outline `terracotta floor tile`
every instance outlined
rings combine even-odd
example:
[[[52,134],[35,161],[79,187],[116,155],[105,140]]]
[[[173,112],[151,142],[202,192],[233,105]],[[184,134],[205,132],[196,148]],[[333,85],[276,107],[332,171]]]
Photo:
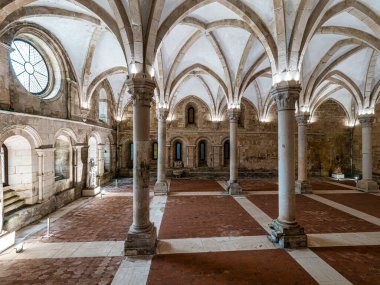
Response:
[[[224,191],[224,190],[217,181],[209,180],[202,180],[180,179],[172,179],[170,185],[170,191],[173,192],[201,192],[220,191]]]
[[[354,284],[363,285],[373,285],[380,284],[380,246],[362,246],[358,247],[340,247],[318,248],[313,248],[312,250],[334,268],[347,279]]]
[[[241,180],[240,182],[241,188],[242,186],[243,191],[278,191],[278,185],[275,183],[270,181],[260,180]]]
[[[312,188],[312,190],[346,190],[349,188],[342,186],[340,186],[328,183],[329,182],[313,181],[311,182]]]
[[[56,285],[61,284],[111,284],[114,276],[122,260],[122,257],[96,257],[94,258],[73,258],[51,259],[22,260],[14,260],[0,261],[0,285],[46,284]]]
[[[364,193],[356,193],[354,194],[334,194],[318,195],[325,198],[344,205],[363,212],[376,217],[380,218],[380,196],[373,195]]]
[[[87,203],[80,207],[75,209],[62,217],[51,224],[51,231],[55,235],[48,239],[42,238],[46,230],[39,231],[32,238],[47,242],[78,241],[110,241],[125,240],[127,233],[132,222],[132,197],[105,197],[102,199],[92,199]]]
[[[364,232],[379,231],[380,227],[348,214],[326,205],[309,198],[301,195],[297,195],[296,206],[296,214],[297,220],[305,229],[305,233],[325,233],[358,232]],[[255,204],[273,219],[278,217],[278,199],[277,195],[254,195],[247,198]]]
[[[262,285],[266,284],[271,285],[277,284],[290,285],[300,285],[317,284],[312,277],[307,274],[287,253],[282,250],[265,250],[261,251],[244,251],[230,252],[208,253],[184,254],[162,255],[154,256],[148,280],[148,285],[162,285],[175,284],[186,285],[190,284],[195,285],[209,285],[213,284],[222,285],[247,285],[258,284]]]
[[[230,236],[266,235],[265,231],[231,196],[201,196],[181,197],[169,196],[167,202],[159,235],[159,238],[164,239],[186,238],[205,237]]]

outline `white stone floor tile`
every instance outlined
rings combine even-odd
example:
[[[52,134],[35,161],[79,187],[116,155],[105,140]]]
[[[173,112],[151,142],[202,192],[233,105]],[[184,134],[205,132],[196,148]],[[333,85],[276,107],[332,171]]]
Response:
[[[165,208],[167,200],[167,196],[162,195],[158,196],[154,196],[150,204],[150,218],[156,227],[157,231],[158,234],[160,229],[160,228]]]
[[[339,186],[350,189],[356,190],[356,187],[340,183],[331,181],[325,181],[328,183],[334,185]]]
[[[111,284],[114,285],[145,285],[147,281],[150,269],[151,264],[152,256],[138,256],[134,257],[126,257],[122,262]]]
[[[270,217],[264,212],[249,200],[245,197],[237,196],[239,197],[234,197],[235,199],[246,212],[254,219],[269,233],[270,229],[269,228],[269,224],[271,224],[273,220],[271,217]]]
[[[321,258],[309,249],[299,249],[297,250],[287,250],[288,254],[302,267],[321,285],[336,284],[348,285],[353,283],[350,282]]]
[[[275,249],[275,246],[268,240],[267,236],[241,236],[237,237],[222,237],[200,238],[176,239],[170,239],[160,240],[158,244],[157,253],[160,254],[195,253],[208,252],[237,251],[246,250],[256,250]]]
[[[252,195],[277,195],[278,193],[278,191],[271,191],[267,190],[269,191],[243,191],[243,194]]]
[[[13,248],[10,249],[0,255],[0,260],[19,259],[29,259],[52,258],[60,258],[83,257],[95,257],[118,256],[124,256],[124,241],[98,241],[96,242],[72,242],[46,243],[42,242],[24,243],[24,252],[16,254]]]
[[[357,194],[362,193],[355,190],[350,190],[346,189],[348,190],[313,190],[312,192],[315,194]]]
[[[366,221],[374,224],[380,226],[380,219],[371,215],[365,213],[357,210],[332,201],[320,196],[312,194],[304,194],[304,195],[317,201],[332,207],[349,214]]]
[[[380,245],[380,232],[358,232],[356,233],[339,233],[317,234],[308,234],[308,247],[322,247],[345,246],[363,246]]]
[[[226,195],[229,193],[223,192],[212,191],[208,192],[171,192],[170,191],[169,196],[213,196]]]

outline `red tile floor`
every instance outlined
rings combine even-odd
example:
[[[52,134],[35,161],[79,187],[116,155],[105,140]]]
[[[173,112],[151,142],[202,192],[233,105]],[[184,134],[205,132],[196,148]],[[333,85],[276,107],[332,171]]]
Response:
[[[172,184],[173,190],[181,192],[200,192],[187,196],[158,196],[151,199],[152,212],[159,198],[162,204],[156,210],[163,216],[158,238],[170,241],[187,242],[190,238],[198,244],[208,243],[212,249],[203,251],[188,247],[189,253],[177,252],[175,248],[171,254],[159,254],[154,256],[151,263],[143,263],[124,258],[121,253],[126,235],[132,222],[132,197],[126,197],[123,192],[131,185],[129,181],[124,181],[116,187],[113,183],[104,188],[113,189],[113,195],[121,192],[119,196],[106,196],[102,199],[90,198],[57,219],[51,226],[55,236],[48,239],[40,237],[46,232],[37,228],[26,240],[24,253],[16,255],[13,249],[0,255],[0,284],[111,284],[112,280],[120,280],[116,284],[148,284],[152,285],[167,284],[317,284],[332,278],[341,278],[353,284],[379,284],[380,268],[380,232],[379,221],[380,197],[372,194],[345,193],[316,195],[373,216],[367,220],[355,216],[355,212],[347,213],[302,195],[297,195],[297,218],[307,233],[324,234],[331,238],[340,239],[336,234],[352,234],[351,239],[358,232],[364,237],[360,242],[361,246],[355,245],[340,247],[332,247],[327,242],[306,252],[315,253],[316,265],[308,266],[310,257],[298,260],[294,256],[298,254],[305,254],[305,251],[288,251],[276,248],[267,240],[263,222],[263,214],[268,216],[269,220],[277,217],[277,194],[259,194],[260,190],[267,190],[275,188],[274,180],[245,180],[241,185],[258,192],[253,195],[245,195],[234,197],[221,193],[222,189],[217,182],[208,180],[177,180]],[[64,246],[69,247],[83,245],[88,246],[88,250],[74,251],[70,257],[56,255],[49,258],[49,251]],[[243,238],[253,241],[260,240],[258,247],[248,244],[244,251],[232,248],[230,239],[238,243]],[[325,181],[315,181],[314,184],[323,190],[347,190],[347,188],[330,184]],[[102,243],[115,242],[113,254],[102,253]],[[227,241],[230,249],[218,248],[214,243]],[[37,252],[31,246],[49,246],[49,250]],[[329,284],[344,284],[332,280]],[[243,204],[253,209],[242,208]],[[318,267],[322,262],[326,267]]]

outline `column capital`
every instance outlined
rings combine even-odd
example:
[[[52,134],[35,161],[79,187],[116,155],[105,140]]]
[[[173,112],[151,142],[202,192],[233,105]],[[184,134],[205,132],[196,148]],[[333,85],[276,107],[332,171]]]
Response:
[[[166,108],[157,108],[156,113],[157,119],[160,121],[166,121],[169,113],[169,110]]]
[[[298,125],[301,126],[307,126],[309,122],[310,116],[310,114],[308,113],[300,113],[296,114],[296,120]]]
[[[273,86],[272,90],[271,91],[273,100],[274,100],[277,106],[277,110],[279,111],[286,110],[295,110],[295,104],[299,97],[299,95],[302,89],[300,84],[296,81],[284,81],[286,82],[281,82]]]
[[[230,122],[237,122],[240,116],[241,110],[237,108],[231,108],[227,110],[227,115],[229,119]]]
[[[365,115],[360,115],[358,118],[361,125],[361,126],[366,128],[368,127],[372,127],[372,125],[375,119],[375,115],[373,114],[363,114]]]
[[[146,75],[144,74],[137,74],[132,77],[128,77],[126,83],[132,96],[133,103],[139,105],[150,106],[151,101],[153,96],[154,90],[156,86],[155,82]]]

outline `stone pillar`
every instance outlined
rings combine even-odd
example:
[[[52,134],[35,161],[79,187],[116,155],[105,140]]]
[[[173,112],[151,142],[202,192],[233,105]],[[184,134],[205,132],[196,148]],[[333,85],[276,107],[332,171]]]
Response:
[[[166,120],[169,112],[167,108],[157,108],[158,130],[158,148],[157,171],[157,180],[155,185],[154,190],[155,195],[166,195],[168,192],[168,185],[166,179]]]
[[[149,215],[149,204],[150,200],[149,196],[150,144],[149,138],[150,128],[150,110],[155,84],[153,80],[146,78],[144,74],[139,74],[127,79],[127,84],[132,95],[133,105],[133,137],[134,149],[133,172],[133,223],[129,230],[125,244],[125,255],[150,255],[155,254],[156,243],[157,239],[156,228],[150,220]]]
[[[272,90],[272,96],[277,106],[278,116],[278,152],[279,192],[278,196],[279,204],[279,217],[270,224],[271,231],[268,237],[272,242],[277,243],[279,247],[288,248],[307,247],[307,238],[302,227],[296,222],[295,178],[295,139],[294,137],[295,119],[294,115],[295,111],[295,104],[298,99],[301,88],[298,82],[292,81],[287,82],[282,82],[274,86]]]
[[[83,182],[81,181],[85,180],[86,182],[86,176],[87,175],[83,176],[83,168],[82,153],[82,149],[84,148],[88,148],[88,146],[83,144],[77,144],[73,146],[73,179],[74,187],[75,187],[77,191],[83,187]]]
[[[240,114],[240,109],[232,108],[233,109],[228,109],[227,114],[229,119],[230,127],[230,179],[228,183],[228,188],[229,194],[234,195],[240,194],[242,191],[239,183],[238,182],[238,150],[237,135],[238,121]]]
[[[36,149],[37,154],[38,158],[38,170],[37,174],[38,178],[38,185],[39,189],[38,194],[38,203],[42,203],[46,197],[50,197],[53,193],[54,173],[54,154],[55,148],[49,148],[40,148]],[[49,189],[50,191],[52,193],[49,193]]]
[[[11,109],[10,108],[10,99],[9,80],[10,76],[9,71],[9,55],[11,51],[11,47],[5,44],[0,42],[0,109],[7,110]]]
[[[297,114],[296,118],[298,126],[298,180],[296,181],[296,185],[295,189],[297,194],[312,193],[312,189],[311,185],[308,180],[307,169],[308,162],[307,153],[307,128],[309,117],[309,113],[304,113],[302,114]]]
[[[98,164],[98,176],[101,177],[103,176],[104,172],[104,155],[105,145],[103,144],[98,144],[98,156],[97,154],[98,161],[97,166]],[[99,186],[101,185],[99,184],[98,184]]]
[[[184,162],[185,167],[191,168],[195,168],[195,158],[194,160],[195,154],[195,145],[187,145],[186,148],[186,154],[185,152],[186,157],[185,164]]]
[[[3,187],[2,178],[4,174],[2,172],[2,167],[0,167],[0,237],[2,232],[4,221],[4,198]],[[3,153],[0,152],[0,166],[2,165],[4,157]],[[1,143],[0,145],[1,147]]]
[[[361,124],[362,130],[362,180],[358,181],[357,186],[357,191],[372,192],[379,192],[379,187],[377,183],[372,180],[372,164],[373,166],[372,159],[372,127],[375,117],[373,114],[367,114],[359,116],[359,120]]]
[[[213,163],[212,167],[216,168],[220,168],[222,165],[221,161],[222,145],[214,145],[213,147],[212,145]]]

